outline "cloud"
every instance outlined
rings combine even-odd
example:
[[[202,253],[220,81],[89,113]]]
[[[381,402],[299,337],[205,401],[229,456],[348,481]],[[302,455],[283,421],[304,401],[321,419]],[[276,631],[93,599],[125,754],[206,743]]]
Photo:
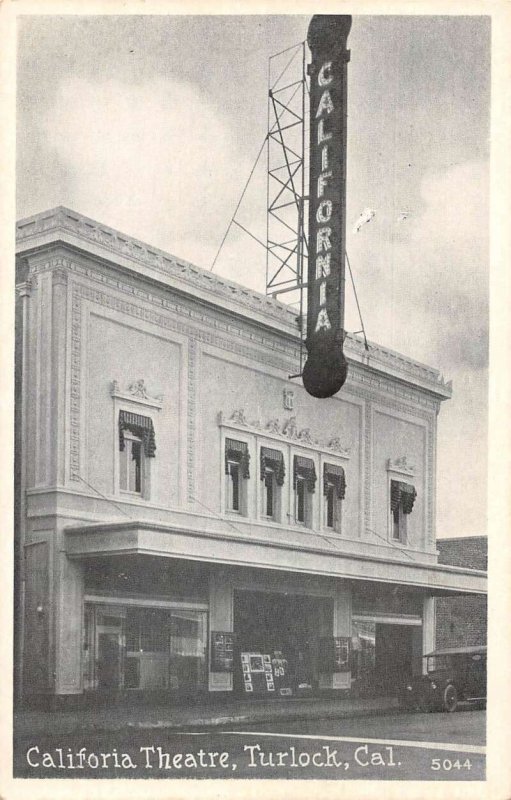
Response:
[[[413,214],[403,223],[397,224],[394,208],[380,209],[372,225],[361,231],[360,238],[348,235],[348,248],[353,254],[352,261],[359,297],[370,337],[421,360],[435,364],[449,371],[462,366],[479,370],[487,365],[488,331],[488,165],[483,162],[470,162],[451,167],[443,172],[424,176],[413,206]],[[356,324],[353,303],[348,296],[351,323]]]
[[[42,120],[42,133],[64,168],[67,178],[61,187],[55,186],[58,201],[190,261],[208,267],[220,242],[251,166],[242,155],[227,117],[191,84],[159,80],[134,84],[111,79],[93,83],[80,78],[68,77],[58,85],[55,103]]]

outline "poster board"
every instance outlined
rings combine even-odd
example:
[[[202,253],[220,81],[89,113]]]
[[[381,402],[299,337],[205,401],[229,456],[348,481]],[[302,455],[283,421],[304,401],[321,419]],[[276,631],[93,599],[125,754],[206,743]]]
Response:
[[[321,672],[324,674],[332,674],[350,671],[351,637],[340,636],[335,637],[324,637],[320,639],[320,654],[319,659]]]
[[[217,672],[232,673],[234,666],[234,652],[235,634],[231,632],[211,631],[211,672]]]

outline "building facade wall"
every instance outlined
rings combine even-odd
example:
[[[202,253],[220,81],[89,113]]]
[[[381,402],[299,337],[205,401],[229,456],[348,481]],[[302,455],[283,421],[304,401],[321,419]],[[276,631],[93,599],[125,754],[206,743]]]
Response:
[[[163,593],[150,584],[152,557],[137,562],[144,592],[167,614],[170,628],[206,609],[209,631],[233,631],[236,592],[248,591],[258,580],[267,594],[276,577],[279,594],[288,580],[292,591],[331,599],[330,636],[352,637],[352,586],[349,580],[320,576],[319,562],[313,577],[300,550],[315,540],[319,549],[370,559],[370,579],[387,581],[385,561],[429,565],[436,564],[434,517],[436,415],[449,390],[436,371],[373,345],[371,358],[356,339],[346,340],[350,367],[347,384],[338,396],[317,402],[290,376],[299,372],[299,341],[293,313],[281,305],[172,260],[162,274],[165,258],[103,227],[58,209],[55,218],[73,227],[72,241],[57,233],[42,245],[37,236],[46,236],[45,220],[20,226],[20,251],[26,257],[19,277],[31,284],[27,304],[24,429],[26,470],[21,489],[27,507],[18,532],[29,576],[26,589],[25,690],[75,696],[85,690],[89,637],[106,648],[131,624],[136,597],[128,596],[121,612],[117,596],[111,613],[87,583],[96,560],[69,551],[71,529],[82,526],[139,524],[163,528],[158,535],[165,545],[174,541],[166,530],[200,530],[201,537],[220,533],[225,544],[243,534],[270,549],[288,550],[287,573],[271,572],[271,560],[248,580],[240,575],[252,562],[241,560],[237,569],[210,564],[203,576],[201,601],[176,596],[171,577]],[[143,491],[123,492],[119,420],[122,412],[143,418],[153,429],[156,451],[143,453]],[[260,455],[262,446],[281,452],[286,473],[280,492],[278,519],[268,519],[263,507]],[[246,446],[250,459],[250,477],[243,479],[243,507],[229,510],[225,455],[229,437]],[[294,456],[315,464],[316,480],[306,523],[295,520]],[[344,470],[346,488],[335,530],[327,525],[323,477],[325,463]],[[391,482],[413,485],[416,495],[403,538],[395,540],[391,509]],[[107,559],[101,568],[121,574],[126,542],[131,533],[105,531],[101,549]],[[410,621],[401,607],[399,624],[422,625],[422,640],[431,636],[431,616],[424,591],[417,592]],[[208,670],[208,691],[232,691],[232,675]],[[191,539],[179,558],[208,563]],[[332,674],[323,680],[324,688],[348,688],[349,677]],[[132,553],[143,553],[134,534]],[[182,563],[160,553],[160,562]],[[118,620],[110,630],[105,620]]]

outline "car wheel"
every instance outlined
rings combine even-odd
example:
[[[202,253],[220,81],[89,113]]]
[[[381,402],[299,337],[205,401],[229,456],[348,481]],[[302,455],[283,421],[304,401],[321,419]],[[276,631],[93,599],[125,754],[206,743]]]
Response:
[[[443,697],[443,704],[444,710],[451,713],[455,711],[457,707],[458,703],[458,694],[455,686],[451,683],[448,683],[444,690]]]

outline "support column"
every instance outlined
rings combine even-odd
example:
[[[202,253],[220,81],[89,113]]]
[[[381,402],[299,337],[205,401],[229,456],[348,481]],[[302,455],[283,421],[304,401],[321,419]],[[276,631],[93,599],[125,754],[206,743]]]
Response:
[[[434,650],[435,646],[435,597],[428,596],[423,598],[422,629],[422,654],[425,654]],[[426,665],[424,662],[423,667],[423,673],[426,669]]]
[[[55,695],[74,695],[82,693],[83,689],[82,676],[82,638],[83,616],[83,569],[80,563],[71,561],[65,554],[60,553],[57,558],[58,569],[55,624],[56,649],[55,666]]]
[[[216,631],[233,632],[233,589],[229,576],[222,570],[213,570],[210,576],[209,597],[209,631]],[[211,648],[210,646],[209,679],[208,687],[210,692],[219,691],[233,691],[233,674],[226,672],[211,672]]]
[[[351,637],[351,589],[343,586],[338,588],[334,597],[333,620],[333,627],[332,636],[336,636]],[[341,672],[330,675],[320,675],[320,689],[351,689],[351,672]]]

